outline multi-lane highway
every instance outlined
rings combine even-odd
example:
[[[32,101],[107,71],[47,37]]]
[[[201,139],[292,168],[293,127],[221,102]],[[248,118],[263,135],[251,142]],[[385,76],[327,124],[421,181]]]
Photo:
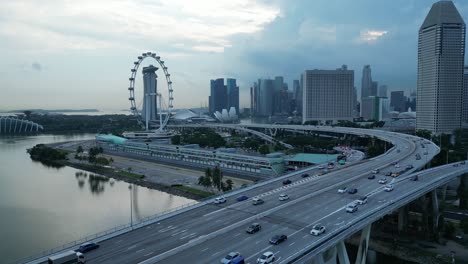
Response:
[[[240,252],[246,259],[247,263],[252,263],[265,251],[275,252],[277,263],[285,263],[298,257],[307,249],[320,248],[333,242],[332,236],[343,233],[362,219],[367,219],[368,215],[375,211],[390,212],[388,206],[400,198],[431,183],[446,172],[461,170],[464,166],[442,168],[421,174],[419,181],[411,181],[403,175],[395,179],[384,175],[388,172],[400,171],[409,165],[414,166],[406,172],[410,173],[421,167],[440,151],[432,142],[410,136],[382,131],[345,128],[311,128],[311,130],[329,131],[374,136],[390,141],[395,146],[384,155],[343,168],[337,168],[323,176],[318,176],[321,170],[315,169],[308,170],[309,177],[302,178],[303,171],[293,173],[232,196],[227,196],[227,202],[223,204],[204,203],[184,212],[102,242],[99,249],[85,254],[89,263],[215,263],[231,251]],[[364,195],[368,196],[368,203],[360,206],[357,212],[345,213],[345,206]],[[314,237],[309,234],[311,226],[317,223],[325,225],[327,230],[324,236]],[[267,240],[276,234],[286,234],[289,240],[279,245],[270,245]],[[262,230],[255,234],[246,234],[245,229],[253,222],[261,224]],[[383,191],[384,185],[377,182],[383,177],[395,187],[391,193]],[[359,189],[356,194],[338,193],[337,190],[343,187]],[[266,203],[258,205],[252,205],[252,197],[262,198]],[[373,169],[381,169],[375,179],[367,179]],[[284,202],[279,200],[279,194],[287,194],[290,198]],[[236,197],[242,195],[249,197],[247,201],[237,202]],[[285,185],[281,182],[287,177],[293,183]],[[415,159],[418,152],[422,159]]]
[[[166,263],[215,263],[231,251],[241,252],[248,262],[252,262],[265,251],[270,250],[277,254],[277,263],[289,258],[307,245],[321,237],[313,237],[309,234],[311,225],[318,223],[326,225],[328,234],[345,225],[355,218],[395,195],[407,191],[408,186],[396,182],[394,192],[383,192],[383,186],[377,182],[388,171],[398,171],[410,164],[417,168],[423,166],[426,160],[430,160],[439,150],[434,144],[426,144],[418,139],[409,136],[372,130],[368,130],[365,134],[370,134],[390,141],[396,146],[386,154],[365,162],[331,172],[323,176],[317,176],[318,170],[309,170],[310,177],[302,178],[302,172],[288,177],[293,183],[283,186],[282,179],[247,191],[242,194],[251,198],[242,202],[236,202],[236,196],[227,198],[228,202],[220,205],[207,204],[170,218],[103,242],[98,250],[87,254],[88,263],[136,263],[140,262],[151,263],[157,262]],[[351,214],[345,212],[344,207],[362,195],[370,195],[368,204],[361,206],[357,212]],[[277,246],[269,245],[268,240],[273,234],[285,234],[289,237],[287,241]],[[245,232],[245,227],[256,221],[262,225],[262,230],[256,234],[250,235]],[[337,190],[342,187],[357,188],[358,194],[338,194]],[[380,172],[375,180],[366,179],[374,168],[379,168]],[[265,203],[253,206],[252,197],[260,197]],[[282,202],[277,198],[283,193],[289,195],[290,199]],[[343,129],[345,133],[363,133],[355,129]],[[418,160],[414,157],[418,152],[423,158]],[[390,164],[397,161],[399,169]],[[389,183],[393,178],[387,176]]]

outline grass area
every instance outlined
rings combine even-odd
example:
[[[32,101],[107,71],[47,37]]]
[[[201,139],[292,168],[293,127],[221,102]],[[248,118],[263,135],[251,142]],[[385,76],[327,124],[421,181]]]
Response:
[[[120,170],[115,170],[114,172],[121,176],[132,178],[141,179],[145,177],[144,175],[134,173],[126,171]]]
[[[186,192],[193,193],[197,195],[199,195],[205,197],[209,197],[214,195],[214,193],[209,192],[193,188],[187,186],[179,185],[173,185],[172,187]]]

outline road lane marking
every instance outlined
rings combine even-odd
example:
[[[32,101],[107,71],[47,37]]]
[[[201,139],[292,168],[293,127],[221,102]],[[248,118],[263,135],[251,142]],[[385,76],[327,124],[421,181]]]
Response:
[[[186,230],[179,231],[171,235],[171,236],[175,236],[182,233],[186,232],[188,229],[184,229]]]
[[[154,253],[154,251],[152,251],[144,255],[146,257]]]
[[[135,245],[128,247],[127,250],[130,250],[136,247],[138,245]]]
[[[210,248],[206,248],[202,250],[200,251],[203,252],[209,249]]]
[[[221,252],[215,252],[215,253],[210,256],[214,256],[220,253]]]
[[[212,214],[213,214],[226,210],[226,208],[222,208],[222,209],[208,213],[202,216],[208,216]]]
[[[233,236],[236,237],[242,234],[238,233],[235,235]]]
[[[302,237],[305,238],[309,236],[309,234],[308,236],[307,234]]]
[[[255,243],[255,244],[259,244],[261,241],[260,240]]]
[[[291,246],[295,244],[297,242],[294,242],[289,245],[290,246]]]
[[[196,235],[196,233],[192,233],[192,234],[187,235],[180,238],[180,240],[190,237]]]
[[[115,242],[115,244],[123,242],[123,240],[119,240]]]
[[[140,252],[145,250],[146,249],[141,249],[139,250],[138,250],[134,253],[138,254]]]

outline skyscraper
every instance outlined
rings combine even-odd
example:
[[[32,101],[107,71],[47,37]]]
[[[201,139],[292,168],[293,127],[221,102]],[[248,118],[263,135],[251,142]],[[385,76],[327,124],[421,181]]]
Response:
[[[212,80],[210,82],[210,90],[211,94],[209,98],[209,113],[213,113],[216,111],[222,112],[222,109],[227,109],[227,88],[224,84],[224,79],[222,78],[218,78],[220,79]]]
[[[354,71],[349,69],[344,65],[336,70],[308,70],[304,72],[303,77],[304,92],[303,103],[303,110],[302,121],[305,122],[310,120],[314,121],[318,121],[322,123],[335,123],[340,120],[348,120],[352,122],[354,78]]]
[[[376,81],[372,81],[371,89],[370,92],[370,96],[377,96],[378,94],[378,82]]]
[[[465,66],[464,69],[464,80],[463,85],[464,83],[463,92],[463,111],[462,122],[468,123],[468,66]]]
[[[388,116],[389,109],[389,105],[388,98],[384,97],[371,96],[364,98],[362,100],[362,110],[363,108],[361,115],[364,119],[377,121],[381,121]]]
[[[156,121],[157,117],[157,103],[156,105],[157,99],[157,77],[156,72],[158,68],[152,65],[143,68],[142,72],[143,76],[144,96],[142,112],[142,118],[145,122],[146,129],[149,129],[149,121]]]
[[[440,1],[433,4],[429,12],[419,30],[418,45],[418,68],[417,91],[417,110],[416,129],[425,129],[437,134],[442,133],[452,133],[453,130],[461,127],[462,111],[463,85],[463,77],[465,42],[465,23],[454,5],[452,1]]]
[[[302,93],[299,80],[293,80],[293,98],[295,101],[295,109],[298,113],[302,113],[302,109],[301,111],[302,105]]]
[[[404,95],[404,91],[393,91],[391,92],[390,105],[394,111],[403,112],[407,111],[406,110],[406,98]]]
[[[282,111],[281,105],[282,107],[281,100],[282,92],[284,85],[284,78],[281,76],[276,76],[274,80],[274,99],[273,112],[276,113],[281,113]]]
[[[263,79],[259,80],[259,109],[258,114],[261,116],[269,116],[273,115],[274,109],[274,81],[270,79]]]
[[[387,85],[382,85],[379,87],[378,94],[376,94],[380,97],[388,97],[387,93],[388,89]]]
[[[362,75],[361,90],[361,98],[364,98],[372,95],[371,92],[372,87],[372,83],[371,70],[370,65],[365,65],[363,69]]]
[[[230,110],[231,107],[234,107],[236,109],[236,113],[239,114],[239,88],[236,84],[236,79],[228,78],[226,79],[227,87],[227,110]]]

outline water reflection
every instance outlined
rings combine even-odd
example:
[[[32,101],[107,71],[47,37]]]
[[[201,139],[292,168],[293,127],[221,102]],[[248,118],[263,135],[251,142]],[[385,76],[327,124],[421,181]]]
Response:
[[[48,168],[51,168],[59,170],[60,169],[64,167],[66,167],[65,166],[59,163],[53,162],[54,161],[42,160],[31,157],[31,160],[35,163],[39,163],[43,165]]]
[[[82,189],[83,189],[83,187],[85,183],[85,181],[87,177],[88,176],[86,172],[82,171],[77,171],[75,174],[76,180],[77,178],[79,188]]]
[[[98,195],[102,194],[105,190],[105,186],[109,183],[109,186],[113,187],[115,181],[110,179],[110,178],[100,175],[91,173],[90,172],[88,176],[88,173],[84,171],[79,171],[75,172],[75,178],[77,179],[78,185],[80,189],[83,189],[87,178],[88,182],[90,191],[93,194]]]

